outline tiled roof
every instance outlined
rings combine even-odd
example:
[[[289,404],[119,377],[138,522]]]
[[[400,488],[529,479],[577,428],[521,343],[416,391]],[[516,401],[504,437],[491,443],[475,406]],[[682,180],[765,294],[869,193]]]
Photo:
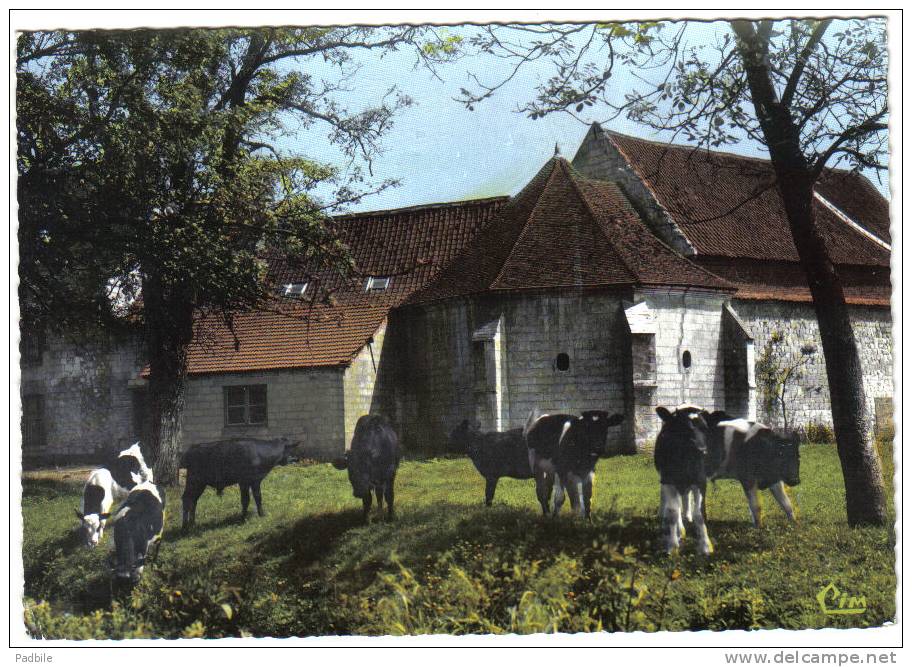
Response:
[[[198,334],[189,352],[189,372],[193,374],[341,365],[349,363],[383,322],[389,311],[426,283],[472,239],[507,200],[506,196],[486,199],[342,216],[333,219],[341,239],[346,243],[355,262],[356,274],[345,281],[326,274],[313,274],[304,267],[292,267],[277,261],[270,262],[269,278],[276,284],[321,281],[324,287],[333,290],[332,303],[310,303],[281,298],[268,310],[236,314],[234,319],[235,338],[223,323],[214,318],[200,322]],[[365,287],[366,276],[392,276],[389,288],[382,292],[366,292]]]
[[[562,158],[554,158],[547,163],[524,189],[495,216],[487,227],[424,289],[418,291],[406,302],[419,303],[484,292],[569,287],[592,287],[622,285],[652,285],[691,286],[729,290],[730,285],[676,253],[652,235],[619,189],[612,183],[584,179]]]
[[[700,255],[769,260],[799,261],[779,195],[775,187],[771,163],[766,160],[646,140],[606,131],[603,135],[614,144],[661,204],[671,215]],[[818,184],[817,191],[856,222],[889,243],[888,203],[863,176],[842,171],[828,171]],[[815,201],[816,219],[832,260],[839,264],[889,266],[889,252],[841,219],[819,201]]]
[[[803,271],[798,263],[777,261],[764,261],[696,256],[694,261],[739,288],[733,298],[755,300],[778,300],[810,303],[812,299]],[[844,286],[844,292],[847,303],[857,305],[889,306],[891,294],[890,273],[888,266],[840,266],[840,276]]]

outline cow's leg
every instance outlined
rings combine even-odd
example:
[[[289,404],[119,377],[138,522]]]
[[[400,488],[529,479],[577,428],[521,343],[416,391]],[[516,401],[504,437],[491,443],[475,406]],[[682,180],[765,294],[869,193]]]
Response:
[[[246,520],[248,513],[250,498],[250,487],[245,483],[241,481],[240,485],[240,492],[242,512],[242,519]]]
[[[713,546],[708,535],[705,519],[705,505],[703,501],[705,496],[705,484],[691,487],[691,494],[693,498],[694,505],[697,509],[693,516],[695,529],[698,541],[698,549],[701,554],[706,555],[713,553]]]
[[[583,498],[585,513],[585,517],[587,520],[591,520],[591,506],[594,477],[594,472],[589,474],[585,479],[582,486]]]
[[[492,505],[498,481],[498,477],[486,477],[485,502],[486,506],[490,507]]]
[[[790,521],[795,522],[796,520],[793,508],[782,481],[780,481],[770,487],[771,492],[778,503],[783,510]]]
[[[585,511],[582,496],[582,482],[575,474],[570,473],[565,476],[568,483],[565,487],[568,495],[573,512],[580,517],[583,517]]]
[[[688,523],[692,523],[694,519],[694,500],[692,492],[688,490],[683,499],[683,519]]]
[[[662,523],[662,528],[665,538],[665,544],[666,552],[670,554],[679,548],[680,544],[680,537],[678,529],[682,507],[682,500],[681,495],[675,485],[669,484],[661,484],[661,491]]]
[[[383,506],[384,489],[384,485],[377,485],[374,490],[376,498],[378,510],[382,512]]]
[[[551,493],[551,485],[553,481],[545,470],[538,470],[536,473],[536,493],[542,509],[543,515],[547,516],[549,513],[549,505]]]
[[[394,517],[394,488],[393,479],[390,479],[385,488],[385,495],[387,506],[387,518],[391,521]]]
[[[741,481],[747,500],[753,524],[755,528],[761,527],[761,511],[756,482],[752,481]]]
[[[559,475],[555,473],[551,476],[552,480],[549,489],[553,487],[554,493],[553,512],[553,516],[558,516],[563,504],[565,497],[565,490]]]
[[[192,526],[195,522],[195,513],[197,502],[206,486],[197,484],[188,478],[185,483],[185,487],[182,499],[183,510],[182,523],[182,529],[186,529]]]
[[[261,480],[256,480],[252,485],[252,492],[257,508],[258,516],[262,517],[266,515],[263,507],[261,492]]]
[[[363,509],[363,518],[365,522],[368,522],[370,517],[370,512],[372,505],[372,495],[369,489],[368,492],[362,497]]]

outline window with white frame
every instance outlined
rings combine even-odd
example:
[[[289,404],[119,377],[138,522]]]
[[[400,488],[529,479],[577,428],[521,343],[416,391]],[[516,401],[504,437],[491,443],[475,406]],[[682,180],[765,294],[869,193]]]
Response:
[[[390,285],[392,279],[388,276],[371,276],[367,278],[365,289],[369,292],[374,292],[385,291]]]
[[[302,298],[305,294],[309,283],[304,282],[302,283],[288,283],[281,286],[277,289],[277,295],[288,298]]]
[[[262,425],[267,424],[268,413],[267,404],[267,385],[251,385],[227,386],[223,387],[224,397],[225,422],[226,426],[239,426]]]

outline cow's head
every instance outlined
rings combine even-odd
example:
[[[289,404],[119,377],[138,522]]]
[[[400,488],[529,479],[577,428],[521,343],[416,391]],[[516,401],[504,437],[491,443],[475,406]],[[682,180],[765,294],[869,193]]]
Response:
[[[130,588],[138,583],[142,574],[149,544],[149,540],[143,538],[140,524],[126,517],[132,508],[126,507],[118,511],[113,518],[114,524],[114,538],[115,546],[111,562],[112,576],[117,587]]]
[[[456,451],[463,452],[472,457],[476,456],[480,450],[480,441],[478,437],[481,427],[480,423],[476,423],[473,427],[468,420],[463,420],[450,434],[449,440],[452,451]]]
[[[291,441],[285,438],[282,438],[283,446],[282,456],[277,465],[285,465],[297,462],[301,459],[300,448],[303,443],[299,441]]]
[[[799,441],[797,435],[793,435],[789,438],[784,438],[774,435],[773,448],[770,464],[775,482],[781,480],[789,486],[796,486],[800,484],[800,464]]]
[[[673,448],[677,451],[702,455],[706,454],[710,427],[707,420],[709,413],[701,408],[687,405],[679,407],[672,412],[662,406],[656,407],[656,412],[662,421],[662,426],[656,441],[656,449],[662,444]]]
[[[74,509],[76,515],[80,522],[78,530],[82,543],[86,546],[90,548],[97,546],[102,536],[104,527],[104,522],[110,517],[109,513],[94,513],[85,515]]]
[[[364,456],[353,456],[351,451],[347,451],[343,457],[339,457],[333,460],[332,465],[339,470],[347,470],[349,479],[353,490],[353,497],[362,498],[370,493],[370,470],[368,457]]]
[[[591,410],[582,412],[575,427],[579,429],[578,436],[582,441],[586,451],[595,456],[613,456],[621,454],[636,453],[635,445],[632,452],[628,451],[627,443],[617,444],[621,439],[616,440],[610,447],[606,441],[609,428],[616,426],[624,421],[624,416],[620,414],[612,414],[599,410]]]

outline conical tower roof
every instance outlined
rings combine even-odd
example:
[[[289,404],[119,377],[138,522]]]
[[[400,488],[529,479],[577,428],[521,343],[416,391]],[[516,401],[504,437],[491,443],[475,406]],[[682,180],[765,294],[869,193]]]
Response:
[[[408,303],[421,303],[478,293],[555,288],[649,285],[683,286],[725,290],[733,289],[731,285],[680,255],[660,241],[641,220],[619,188],[611,182],[585,179],[578,174],[564,158],[555,155],[536,175],[438,275],[428,286],[413,295]]]

